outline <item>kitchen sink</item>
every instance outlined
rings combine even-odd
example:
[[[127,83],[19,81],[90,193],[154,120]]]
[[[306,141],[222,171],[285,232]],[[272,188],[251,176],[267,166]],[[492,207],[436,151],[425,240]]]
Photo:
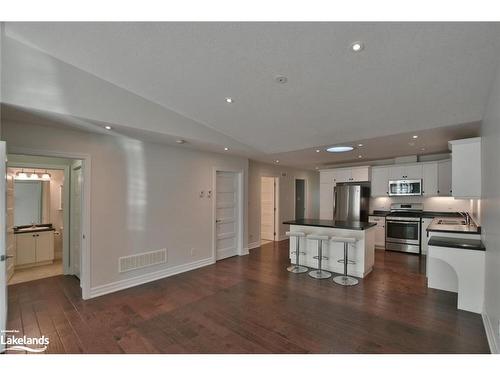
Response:
[[[437,224],[444,225],[466,225],[466,221],[465,220],[457,219],[439,219],[437,223]]]

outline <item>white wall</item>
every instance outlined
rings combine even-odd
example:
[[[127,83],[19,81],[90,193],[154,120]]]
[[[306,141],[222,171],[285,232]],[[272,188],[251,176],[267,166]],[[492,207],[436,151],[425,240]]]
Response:
[[[250,247],[260,242],[260,200],[261,176],[274,177],[279,177],[279,237],[283,239],[289,226],[281,223],[286,220],[294,219],[295,215],[295,178],[306,180],[306,218],[319,218],[319,172],[313,171],[303,170],[258,162],[250,159],[249,166],[249,187],[248,209],[249,217],[248,240]]]
[[[496,343],[496,348],[500,351],[500,249],[500,165],[499,161],[500,139],[500,70],[498,70],[492,89],[483,119],[481,131],[482,141],[482,197],[481,204],[482,238],[486,248],[485,305],[487,333],[490,327],[490,339]]]
[[[181,147],[170,147],[117,136],[88,133],[70,129],[48,127],[5,120],[3,134],[10,151],[16,147],[87,154],[91,156],[91,284],[92,288],[176,266],[181,266],[208,259],[212,256],[212,199],[199,197],[199,192],[212,190],[212,167],[243,169],[244,173],[244,186],[247,186],[248,159],[226,155],[186,150]],[[168,248],[168,263],[123,274],[118,274],[118,257],[163,248]],[[245,208],[244,213],[244,247],[247,247],[247,213]],[[244,207],[247,208],[247,192],[245,188]]]

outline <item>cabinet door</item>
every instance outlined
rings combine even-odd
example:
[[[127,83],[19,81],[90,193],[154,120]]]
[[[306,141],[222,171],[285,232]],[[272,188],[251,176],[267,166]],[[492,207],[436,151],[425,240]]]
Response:
[[[351,181],[358,182],[363,182],[368,181],[370,180],[369,175],[369,167],[357,167],[351,169]]]
[[[383,196],[387,196],[388,194],[389,167],[373,167],[372,169],[371,192],[371,196],[376,197]]]
[[[422,167],[421,163],[416,165],[410,165],[404,166],[404,173],[405,179],[421,179],[422,177]]]
[[[320,186],[320,219],[325,220],[333,220],[333,201],[334,183],[324,184],[323,182]]]
[[[369,216],[369,222],[376,223],[377,225],[375,229],[375,247],[380,248],[385,248],[385,218],[383,217],[373,216]]]
[[[446,160],[448,161],[438,162],[438,196],[452,196],[452,165],[451,160]]]
[[[345,168],[341,169],[338,169],[334,170],[334,182],[337,183],[347,182],[351,181],[351,177],[352,177],[350,168]]]
[[[22,234],[16,234],[16,265],[23,265],[37,262],[36,261],[36,240],[35,233],[26,233]]]
[[[428,247],[427,243],[429,238],[428,239],[427,232],[427,228],[429,225],[433,220],[432,218],[424,218],[422,219],[421,238],[421,248],[422,254],[427,254]]]
[[[423,178],[423,188],[422,195],[427,196],[434,196],[438,195],[438,163],[427,163],[422,166]]]
[[[52,261],[54,258],[54,236],[53,231],[47,231],[45,232],[41,232],[37,233],[36,242],[36,262]]]
[[[334,172],[331,170],[326,170],[324,171],[320,171],[320,182],[321,184],[326,183],[332,183],[334,178]]]
[[[389,168],[389,179],[393,180],[397,180],[404,179],[405,171],[403,166],[399,165],[395,165],[390,167]]]

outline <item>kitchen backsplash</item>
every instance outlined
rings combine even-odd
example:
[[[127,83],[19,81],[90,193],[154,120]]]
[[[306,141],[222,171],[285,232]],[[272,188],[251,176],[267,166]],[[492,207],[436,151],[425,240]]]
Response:
[[[479,217],[480,207],[480,201],[471,199],[455,199],[452,197],[431,197],[427,198],[419,197],[378,197],[370,199],[370,210],[390,210],[391,203],[423,203],[425,211],[440,211],[444,212],[453,211],[465,211],[470,212],[474,217]]]

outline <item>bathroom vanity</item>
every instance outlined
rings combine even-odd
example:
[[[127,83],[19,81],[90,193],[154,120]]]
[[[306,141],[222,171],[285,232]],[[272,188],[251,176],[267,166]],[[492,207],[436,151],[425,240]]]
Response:
[[[53,263],[54,257],[54,228],[50,225],[39,225],[35,226],[23,226],[14,228],[14,232],[16,245],[16,251],[15,268],[18,269]]]

